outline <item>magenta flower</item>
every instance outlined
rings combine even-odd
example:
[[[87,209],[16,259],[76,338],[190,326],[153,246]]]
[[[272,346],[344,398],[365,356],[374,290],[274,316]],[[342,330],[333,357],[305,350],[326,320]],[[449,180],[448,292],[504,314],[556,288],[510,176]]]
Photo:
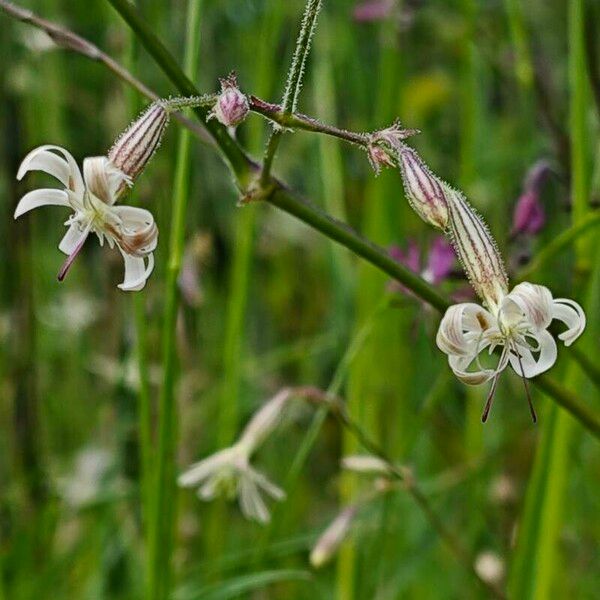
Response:
[[[409,240],[406,251],[398,246],[393,246],[389,249],[389,253],[392,258],[413,272],[421,275],[424,279],[436,286],[449,277],[452,271],[455,259],[455,254],[451,244],[446,241],[443,237],[436,237],[431,245],[424,268],[421,261],[421,254],[417,244],[413,239]],[[411,293],[403,285],[394,283],[394,289],[398,289],[404,293],[410,295]]]
[[[368,1],[358,3],[354,8],[353,13],[353,17],[356,22],[371,22],[384,20],[386,18],[390,15],[393,4],[393,0],[366,0]]]
[[[516,204],[513,214],[513,220],[512,235],[521,234],[535,235],[542,229],[545,223],[545,211],[540,199],[541,188],[544,182],[551,171],[549,164],[545,161],[541,160],[534,164],[528,173],[524,182],[523,191]]]

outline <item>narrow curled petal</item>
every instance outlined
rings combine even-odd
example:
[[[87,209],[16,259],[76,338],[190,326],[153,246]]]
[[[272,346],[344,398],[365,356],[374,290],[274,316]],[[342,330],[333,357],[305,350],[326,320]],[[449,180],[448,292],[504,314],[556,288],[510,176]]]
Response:
[[[89,157],[83,160],[83,171],[85,183],[88,190],[94,196],[109,206],[114,204],[117,198],[118,191],[122,186],[130,183],[130,179],[116,167],[111,162],[108,158],[101,156],[99,157]]]
[[[513,289],[502,302],[499,314],[499,321],[504,319],[504,313],[510,310],[510,304],[514,303],[526,318],[529,324],[539,331],[548,327],[552,319],[552,313],[553,301],[551,292],[544,286],[524,282],[517,285]]]
[[[476,292],[486,303],[489,308],[493,310],[499,306],[502,299],[508,292],[508,280],[501,256],[497,246],[487,227],[481,218],[460,192],[445,186],[446,197],[449,215],[449,228],[452,243],[470,281]]]
[[[559,320],[567,325],[568,330],[562,333],[558,336],[567,346],[571,345],[581,334],[584,330],[586,325],[586,316],[581,306],[572,300],[564,298],[556,298],[552,306],[552,318]]]
[[[147,255],[147,257],[140,257],[132,256],[122,251],[121,252],[124,260],[125,268],[124,281],[117,286],[124,291],[138,291],[144,288],[146,281],[153,271],[154,265],[154,259],[152,254]]]
[[[155,250],[158,240],[158,229],[154,221],[153,215],[148,211],[141,208],[126,206],[118,206],[113,209],[113,213],[120,217],[121,223],[116,226],[110,231],[123,251],[132,256],[139,257],[144,256]]]
[[[491,314],[480,306],[474,303],[460,303],[449,307],[441,321],[436,338],[436,342],[439,348],[448,355],[474,356],[481,341],[483,333],[492,327],[494,320]]]
[[[20,166],[17,175],[17,179],[21,180],[28,171],[35,170],[40,170],[49,174],[57,178],[64,184],[66,188],[72,191],[78,196],[83,194],[84,190],[84,184],[80,171],[74,158],[67,150],[61,147],[53,145],[43,145],[33,150],[25,157]],[[48,150],[53,150],[59,152],[64,158],[64,160],[50,152]],[[47,155],[55,157],[64,164],[61,164]]]
[[[70,171],[67,161],[56,154],[47,150],[37,148],[28,154],[22,162],[17,173],[17,179],[21,180],[28,171],[42,171],[56,178],[63,184],[65,188],[68,188]]]
[[[25,213],[36,208],[49,205],[70,207],[66,191],[53,189],[39,189],[30,192],[24,195],[19,202],[14,213],[14,218],[16,219]]]
[[[503,367],[498,366],[497,369],[481,368],[474,370],[468,370],[471,365],[476,359],[478,355],[466,356],[460,356],[454,355],[448,357],[448,362],[453,372],[459,380],[468,385],[480,385],[492,379]]]
[[[539,346],[536,348],[537,360],[534,356],[531,349],[520,346],[511,349],[509,358],[511,366],[516,373],[527,378],[531,378],[544,372],[551,368],[557,360],[557,350],[556,343],[550,333],[545,330],[542,330],[533,336]]]

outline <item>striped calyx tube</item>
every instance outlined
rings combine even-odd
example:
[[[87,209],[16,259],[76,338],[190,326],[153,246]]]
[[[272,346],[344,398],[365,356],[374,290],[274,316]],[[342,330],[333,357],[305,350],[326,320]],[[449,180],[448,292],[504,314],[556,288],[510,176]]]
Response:
[[[159,146],[169,120],[169,110],[164,101],[156,101],[149,106],[117,139],[108,153],[108,157],[114,166],[129,178],[130,185],[139,176]],[[119,190],[120,195],[126,187],[124,183]]]
[[[413,210],[425,221],[439,229],[446,230],[449,218],[448,207],[444,188],[445,184],[432,173],[414,150],[405,144],[399,143],[396,147],[398,151],[398,161],[404,185],[406,196]]]

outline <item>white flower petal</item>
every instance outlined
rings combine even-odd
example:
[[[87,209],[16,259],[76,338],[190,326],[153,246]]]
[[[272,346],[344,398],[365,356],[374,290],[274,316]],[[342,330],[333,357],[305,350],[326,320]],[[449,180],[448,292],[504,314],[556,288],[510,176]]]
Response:
[[[84,194],[84,185],[80,170],[73,156],[65,149],[59,146],[51,145],[43,145],[33,150],[25,157],[20,166],[17,175],[17,179],[21,180],[28,171],[35,170],[41,170],[50,174],[56,177],[69,189],[73,191],[78,197]],[[63,156],[67,166],[67,170],[66,174],[62,167],[57,167],[57,162],[48,162],[42,159],[41,164],[38,155],[44,153],[48,154],[47,150],[54,150],[58,152]],[[52,172],[40,166],[50,166],[53,170]]]
[[[283,500],[286,496],[285,492],[280,488],[269,480],[268,478],[258,471],[249,466],[247,467],[247,476],[252,479],[253,482],[275,500]]]
[[[125,251],[138,255],[145,255],[155,250],[158,242],[158,230],[155,224],[153,215],[147,210],[140,208],[128,206],[115,206],[112,211],[121,219],[120,231],[121,229],[121,236],[118,241]]]
[[[24,195],[19,202],[14,213],[14,218],[16,219],[25,213],[36,208],[49,205],[70,207],[68,200],[68,196],[66,192],[62,190],[52,189],[39,189],[30,192]]]
[[[558,335],[559,339],[563,340],[566,346],[571,345],[581,334],[584,330],[586,325],[586,316],[581,306],[572,300],[564,298],[558,298],[554,300],[552,308],[552,318],[560,320],[567,325],[568,330]]]
[[[239,484],[239,500],[242,513],[248,518],[256,520],[261,523],[267,523],[270,519],[270,514],[264,502],[256,485],[253,480],[247,477],[241,477]]]
[[[499,319],[506,323],[514,321],[515,317],[514,312],[514,308],[510,305],[514,303],[532,326],[539,331],[548,327],[552,319],[552,314],[553,300],[551,292],[546,287],[525,282],[519,284],[503,299],[499,315]]]
[[[70,170],[67,161],[50,151],[37,148],[28,154],[22,162],[17,173],[17,179],[20,181],[28,171],[42,171],[56,178],[63,184],[65,188],[69,188],[69,182]]]
[[[106,204],[113,205],[117,199],[119,192],[132,184],[131,179],[122,172],[105,156],[86,157],[83,162],[83,177],[87,188],[94,196],[98,198]]]
[[[481,369],[473,371],[466,371],[474,361],[476,356],[465,357],[456,355],[452,355],[447,358],[452,370],[459,380],[469,385],[479,385],[488,381],[494,377],[498,370],[503,370],[500,368],[496,370],[492,369]]]
[[[82,240],[82,237],[87,237],[90,228],[82,229],[78,223],[73,223],[69,228],[59,244],[59,250],[67,255],[71,255],[80,244]]]
[[[474,303],[459,303],[448,308],[440,324],[436,338],[437,345],[443,352],[449,355],[469,356],[473,357],[478,351],[479,340],[484,332],[495,324],[495,320],[491,314],[480,306]]]
[[[520,361],[513,348],[511,348],[509,359],[513,369],[518,375],[530,378],[542,373],[546,371],[552,367],[556,361],[557,357],[557,348],[555,340],[549,332],[543,330],[532,336],[538,343],[539,353],[536,361],[530,349],[519,346],[517,349],[520,355]]]
[[[125,270],[124,281],[117,286],[124,291],[138,291],[144,288],[146,281],[152,272],[154,267],[154,261],[152,253],[147,256],[148,263],[146,266],[145,258],[141,257],[132,256],[121,251],[124,260]]]
[[[207,478],[213,475],[214,473],[228,464],[232,464],[237,454],[233,449],[235,447],[228,447],[192,465],[183,473],[178,477],[178,485],[182,487],[193,487],[200,484]]]

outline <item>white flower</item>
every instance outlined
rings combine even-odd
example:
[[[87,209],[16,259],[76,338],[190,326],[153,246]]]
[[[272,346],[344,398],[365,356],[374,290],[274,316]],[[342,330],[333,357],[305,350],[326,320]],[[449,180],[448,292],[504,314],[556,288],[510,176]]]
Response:
[[[220,495],[232,499],[238,496],[242,512],[247,518],[256,520],[262,523],[268,522],[270,518],[269,512],[261,495],[261,490],[276,500],[282,500],[286,495],[281,489],[252,467],[249,462],[251,449],[247,444],[238,443],[224,449],[193,465],[179,477],[178,482],[181,487],[194,487],[199,486],[198,497],[206,501],[211,500]]]
[[[282,500],[285,496],[285,492],[249,464],[251,456],[278,424],[282,416],[284,407],[295,391],[290,388],[285,388],[265,404],[250,420],[239,439],[234,445],[221,450],[193,465],[178,478],[179,485],[185,487],[194,487],[199,486],[198,495],[202,500],[211,500],[220,495],[232,499],[238,496],[242,512],[248,518],[264,523],[269,522],[270,514],[260,492],[262,491],[275,500]]]
[[[442,319],[436,339],[438,347],[448,355],[449,365],[460,380],[468,384],[477,385],[496,377],[508,364],[522,377],[530,378],[546,371],[553,366],[557,357],[557,348],[555,340],[547,330],[552,320],[557,319],[567,325],[567,330],[557,336],[568,346],[573,343],[583,332],[586,322],[585,315],[581,307],[574,301],[562,298],[553,299],[551,292],[545,287],[525,282],[515,286],[511,292],[500,298],[498,307],[494,305],[489,311],[474,303],[463,303],[451,306]],[[487,349],[490,355],[498,347],[503,347],[497,366],[493,368],[483,367],[478,356]]]
[[[47,205],[63,206],[74,211],[65,224],[69,227],[58,248],[68,256],[58,275],[59,280],[63,279],[90,233],[95,233],[101,245],[106,241],[111,248],[116,246],[123,256],[125,267],[124,280],[118,287],[126,291],[137,291],[143,288],[154,267],[153,251],[157,246],[158,230],[150,211],[128,206],[115,206],[119,192],[132,181],[106,157],[84,158],[82,175],[72,155],[60,146],[44,145],[33,150],[25,158],[18,169],[17,179],[21,180],[27,172],[36,170],[51,174],[63,184],[64,189],[40,189],[28,193],[20,200],[14,215],[15,219],[32,209]]]

